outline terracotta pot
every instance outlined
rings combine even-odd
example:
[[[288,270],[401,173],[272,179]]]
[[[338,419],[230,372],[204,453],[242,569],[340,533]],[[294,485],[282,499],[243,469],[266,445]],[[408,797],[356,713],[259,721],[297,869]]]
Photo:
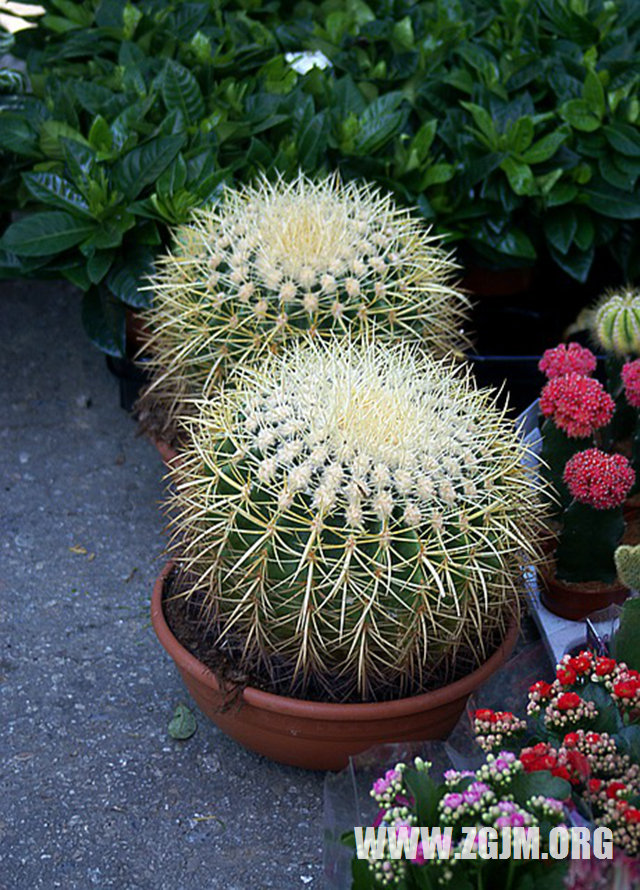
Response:
[[[596,586],[593,582],[584,587],[558,579],[555,573],[555,564],[553,560],[538,567],[538,576],[541,582],[540,598],[544,606],[550,611],[563,618],[574,621],[584,620],[592,612],[606,608],[613,603],[622,604],[629,594],[629,589],[620,583]]]
[[[178,462],[178,452],[167,442],[160,438],[152,438],[152,441],[159,453],[164,463],[169,467],[173,466],[174,464]]]
[[[223,710],[228,699],[213,673],[184,648],[169,629],[163,614],[162,601],[164,583],[173,564],[168,562],[155,583],[151,606],[152,623],[159,640],[175,662],[187,688],[198,706],[221,730],[247,748],[282,763],[305,768],[339,770],[347,765],[349,757],[380,743],[445,738],[457,723],[470,694],[503,664],[514,648],[518,635],[518,626],[514,620],[503,643],[483,665],[464,678],[432,692],[387,702],[358,704],[327,703],[288,698],[249,687],[244,689],[239,700]]]

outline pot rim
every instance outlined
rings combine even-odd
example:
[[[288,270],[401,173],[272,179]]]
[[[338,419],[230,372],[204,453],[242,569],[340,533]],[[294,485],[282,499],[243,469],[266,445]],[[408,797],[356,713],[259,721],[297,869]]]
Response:
[[[388,701],[363,703],[321,702],[287,697],[248,686],[244,688],[242,695],[244,702],[262,710],[298,717],[312,717],[317,720],[338,721],[377,720],[384,714],[385,718],[398,717],[435,708],[449,701],[468,696],[509,657],[516,643],[519,632],[519,625],[514,615],[504,639],[492,655],[471,673],[458,680],[434,690],[417,695]],[[184,671],[219,692],[223,692],[215,674],[181,645],[168,626],[162,608],[162,600],[165,581],[175,562],[171,559],[163,567],[154,584],[151,602],[151,619],[154,630],[161,644],[172,658],[180,671]]]

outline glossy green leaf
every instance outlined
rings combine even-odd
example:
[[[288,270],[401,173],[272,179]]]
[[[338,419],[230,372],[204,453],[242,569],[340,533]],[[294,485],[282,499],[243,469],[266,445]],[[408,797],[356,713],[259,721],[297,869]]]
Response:
[[[40,132],[40,147],[45,156],[60,160],[64,159],[64,148],[62,140],[67,139],[81,144],[88,145],[87,141],[78,130],[64,122],[47,120],[42,124]]]
[[[510,186],[517,195],[527,195],[532,194],[535,190],[535,180],[531,168],[526,164],[518,161],[511,157],[507,157],[501,164],[501,168],[507,176]]]
[[[32,126],[25,120],[21,118],[16,114],[2,113],[0,117],[0,148],[26,157],[37,158],[41,157],[41,153],[37,135]]]
[[[99,284],[103,279],[107,273],[113,261],[114,255],[112,251],[97,251],[93,256],[88,259],[86,267],[89,280],[93,284]]]
[[[447,182],[454,176],[455,168],[450,164],[440,163],[442,164],[435,164],[427,168],[420,182],[421,189],[425,189],[430,186]]]
[[[138,308],[146,308],[150,303],[153,294],[148,290],[141,290],[148,284],[147,277],[153,272],[153,256],[149,250],[142,247],[138,247],[121,258],[113,267],[107,279],[107,284],[111,292],[126,304]]]
[[[0,242],[2,246],[22,256],[30,257],[54,255],[77,244],[94,231],[95,225],[93,221],[85,219],[64,211],[45,211],[31,214],[13,223],[5,232]]]
[[[560,109],[560,114],[563,119],[573,127],[578,130],[588,132],[595,131],[602,125],[599,117],[584,99],[573,99],[564,103]]]
[[[571,795],[571,785],[562,778],[554,776],[547,769],[528,773],[521,773],[516,775],[509,786],[509,790],[514,796],[516,801],[524,806],[531,797],[540,795],[563,801],[569,799]]]
[[[567,139],[567,132],[562,130],[558,130],[545,136],[535,142],[525,151],[521,155],[521,160],[528,164],[533,164],[542,163],[550,159]]]
[[[547,240],[558,250],[563,254],[567,253],[576,233],[578,226],[577,216],[571,208],[567,207],[561,207],[549,211],[544,220],[544,229]]]
[[[601,81],[598,75],[594,71],[590,70],[587,74],[583,90],[583,97],[591,110],[600,120],[603,116],[606,109],[606,105],[604,89]]]
[[[113,140],[113,135],[107,121],[99,114],[95,119],[90,129],[88,139],[89,143],[94,149],[102,151],[110,151]]]
[[[72,184],[57,174],[44,172],[31,172],[22,175],[22,179],[30,194],[39,202],[53,206],[87,218],[93,218],[88,203],[80,192],[73,188]]]
[[[603,126],[603,131],[608,142],[614,149],[624,155],[632,157],[640,157],[640,132],[635,128],[630,125],[618,122],[613,123],[615,124]]]
[[[403,100],[402,95],[396,92],[383,95],[371,103],[359,118],[360,127],[355,140],[355,151],[359,154],[367,155],[377,152],[395,136],[402,128],[407,119],[408,113],[400,108]]]
[[[101,286],[92,288],[85,293],[82,304],[82,320],[85,331],[93,343],[103,352],[118,357],[124,356],[126,347],[125,320],[125,309],[122,303],[110,295],[106,289]]]
[[[161,82],[162,97],[168,110],[178,109],[188,122],[195,122],[205,115],[205,107],[202,92],[193,74],[187,68],[172,60],[168,60],[164,69]]]
[[[604,216],[616,219],[640,219],[640,195],[626,192],[616,188],[601,179],[596,179],[583,188],[583,192],[588,198],[589,206]]]
[[[129,198],[134,198],[149,184],[155,181],[164,171],[174,159],[184,143],[184,135],[172,135],[160,137],[136,147],[129,152],[114,166],[113,175],[116,186]]]

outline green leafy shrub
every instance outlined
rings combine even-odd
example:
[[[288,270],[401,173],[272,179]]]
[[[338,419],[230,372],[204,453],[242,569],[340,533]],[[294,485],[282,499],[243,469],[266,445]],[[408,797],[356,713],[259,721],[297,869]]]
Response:
[[[4,98],[0,107],[0,144],[11,170],[2,199],[15,207],[15,176],[25,171],[16,203],[30,214],[1,241],[3,274],[64,274],[86,290],[85,317],[91,335],[111,353],[123,350],[123,301],[135,306],[145,302],[136,283],[161,244],[167,244],[167,227],[184,221],[190,210],[214,198],[221,181],[250,181],[257,173],[320,174],[339,168],[344,179],[364,178],[390,189],[402,203],[415,206],[459,248],[463,262],[505,266],[527,265],[548,252],[556,264],[580,281],[586,280],[598,249],[609,249],[628,279],[638,275],[640,202],[636,188],[640,166],[640,107],[636,61],[640,39],[640,8],[634,0],[585,0],[579,6],[566,0],[464,0],[436,3],[381,0],[319,3],[187,2],[115,2],[47,0],[39,28],[19,33],[13,52],[26,62],[33,95]],[[300,51],[325,53],[332,66],[297,73],[286,55]],[[149,171],[133,184],[125,175]]]

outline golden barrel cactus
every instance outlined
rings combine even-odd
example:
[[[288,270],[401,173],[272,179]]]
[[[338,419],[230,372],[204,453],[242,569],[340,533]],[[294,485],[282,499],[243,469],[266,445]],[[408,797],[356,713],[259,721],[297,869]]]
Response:
[[[488,390],[477,390],[467,369],[399,345],[314,342],[297,344],[281,356],[271,356],[262,367],[242,369],[217,398],[200,400],[197,415],[186,421],[188,433],[180,464],[173,469],[168,511],[173,518],[173,551],[189,590],[204,598],[206,616],[231,660],[267,687],[311,698],[364,701],[416,693],[475,667],[493,651],[517,610],[522,566],[533,558],[542,514],[535,481],[524,466],[525,447]]]
[[[191,222],[177,230],[173,249],[159,259],[150,287],[153,292],[152,307],[145,313],[152,378],[148,397],[159,402],[170,426],[183,408],[185,399],[218,384],[235,366],[254,362],[307,334],[323,339],[338,334],[375,333],[379,338],[411,340],[438,354],[460,351],[467,343],[462,331],[470,303],[452,284],[457,267],[421,219],[395,206],[392,198],[365,184],[342,184],[336,175],[315,184],[301,174],[293,183],[260,181],[257,185],[225,190],[219,204],[196,212]]]

